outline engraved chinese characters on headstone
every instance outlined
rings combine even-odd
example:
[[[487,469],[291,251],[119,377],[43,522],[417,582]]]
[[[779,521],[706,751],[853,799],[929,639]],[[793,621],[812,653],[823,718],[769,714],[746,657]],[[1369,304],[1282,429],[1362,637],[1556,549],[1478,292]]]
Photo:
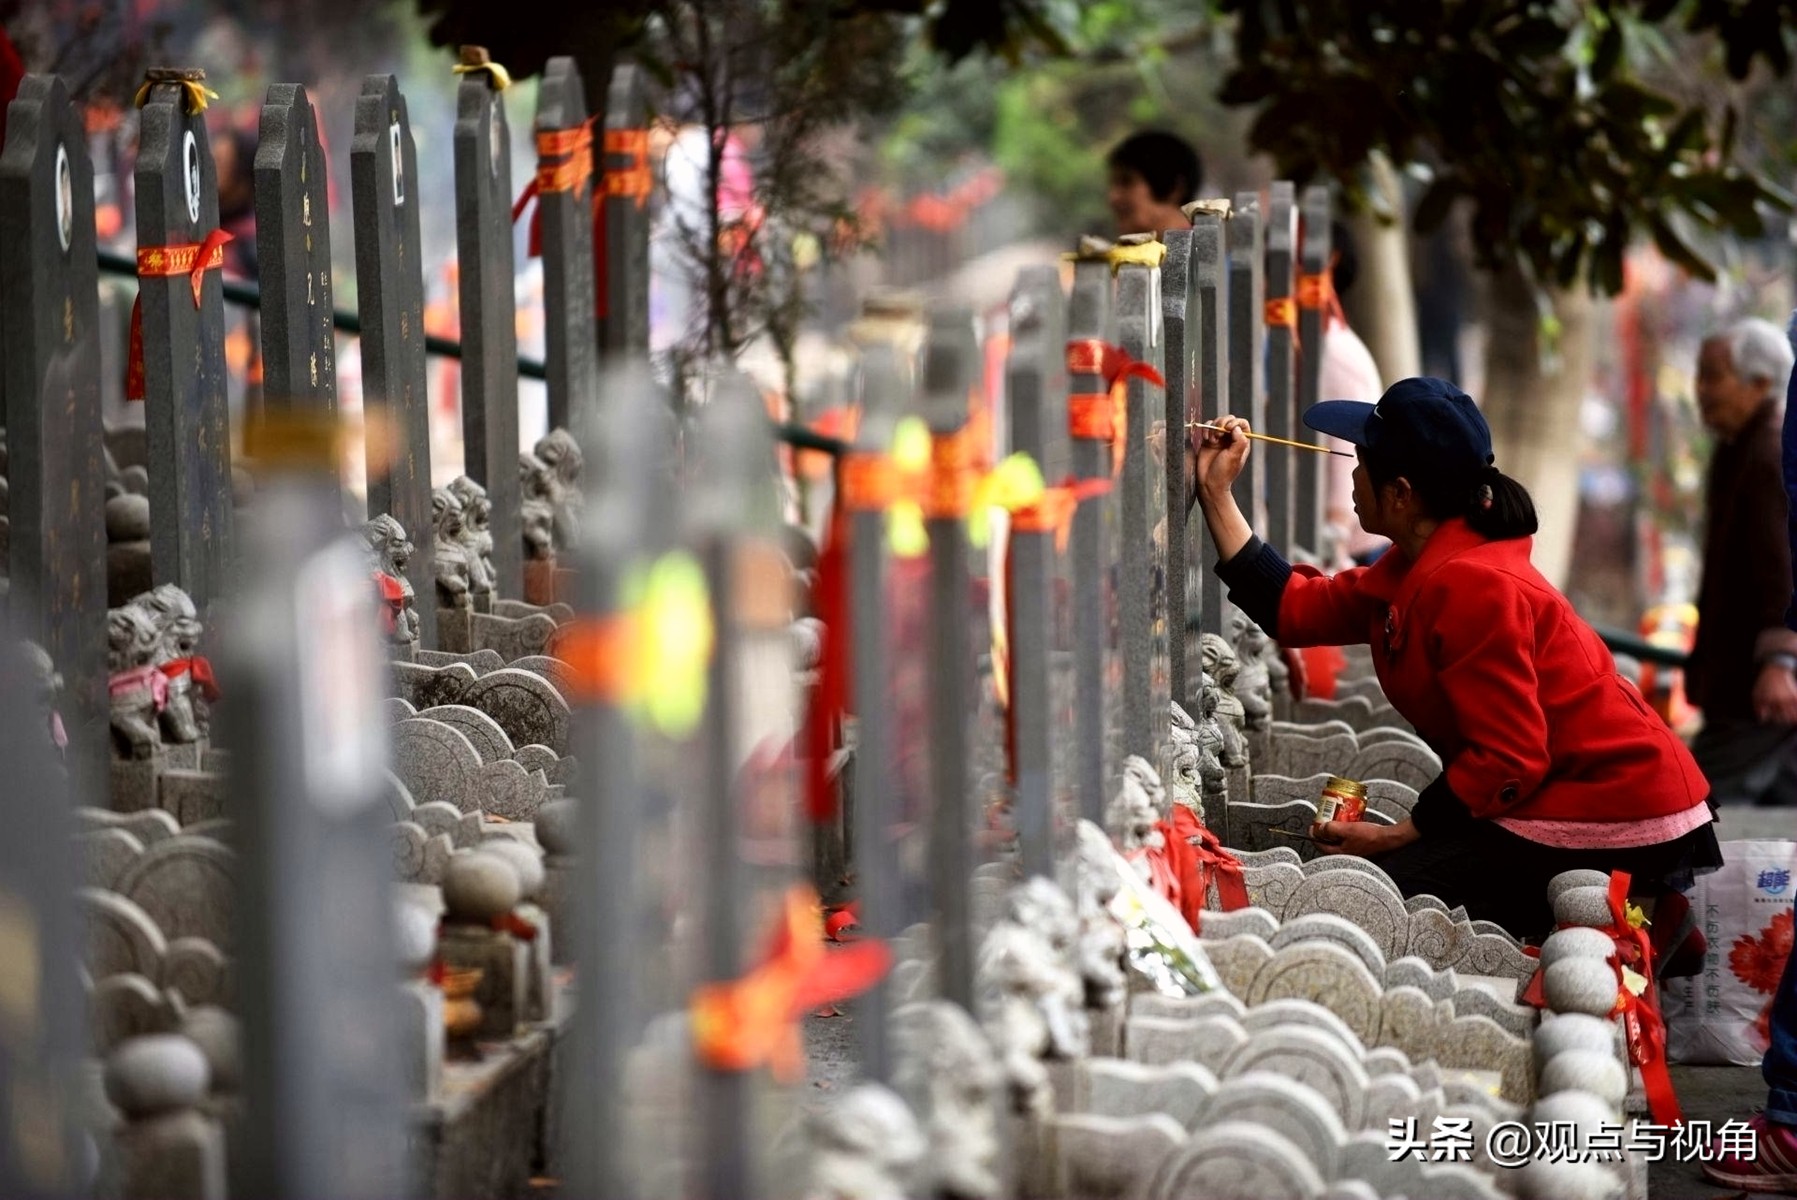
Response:
[[[571,420],[595,401],[597,360],[591,202],[594,153],[582,81],[571,58],[558,57],[549,59],[539,88],[536,121],[538,222],[543,262],[548,421],[551,428],[572,428]]]
[[[432,527],[429,414],[426,385],[420,224],[418,208],[407,181],[417,178],[416,157],[405,100],[392,76],[368,76],[357,103],[351,165],[365,414],[369,425],[367,502],[369,515],[391,514],[413,536],[416,549],[405,572],[417,595],[430,596],[435,585],[430,538],[418,535]],[[435,605],[417,605],[421,646],[437,646]]]
[[[491,562],[497,595],[511,599],[522,595],[522,534],[519,468],[517,345],[513,283],[514,269],[510,137],[502,96],[488,71],[465,74],[458,88],[454,144],[460,313],[463,350],[461,396],[465,474],[486,489],[492,538]]]
[[[261,111],[260,140],[255,159],[255,196],[265,405],[334,412],[336,401],[330,231],[326,180],[327,164],[314,110],[303,87],[293,84],[273,84]]]
[[[1112,474],[1110,391],[1101,369],[1102,347],[1110,343],[1114,326],[1111,267],[1101,258],[1077,262],[1068,313],[1068,387],[1073,476],[1106,490],[1079,504],[1073,517],[1071,540],[1074,582],[1075,740],[1078,752],[1076,775],[1080,816],[1102,821],[1110,763],[1118,759],[1109,733],[1108,701],[1118,666],[1116,624],[1113,620],[1116,498],[1107,490]]]
[[[201,72],[155,72],[141,112],[138,157],[135,173],[142,345],[150,482],[152,562],[155,582],[179,584],[195,602],[203,621],[227,584],[233,519],[226,367],[223,335],[222,244],[207,239],[219,229],[216,182],[204,121],[188,84],[168,78],[176,74],[200,78]]]
[[[86,730],[106,709],[103,666],[106,607],[103,440],[98,364],[98,318],[92,173],[83,121],[57,76],[29,76],[9,111],[7,148],[0,162],[0,337],[5,341],[3,418],[8,450],[10,540],[6,553],[14,623],[47,650],[73,704],[64,715],[82,756],[97,765],[102,751]]]
[[[649,156],[646,101],[638,67],[626,64],[615,68],[608,90],[602,147],[603,244],[598,249],[604,272],[598,280],[599,346],[606,361],[647,353],[649,334],[648,282],[649,198],[653,187]]]

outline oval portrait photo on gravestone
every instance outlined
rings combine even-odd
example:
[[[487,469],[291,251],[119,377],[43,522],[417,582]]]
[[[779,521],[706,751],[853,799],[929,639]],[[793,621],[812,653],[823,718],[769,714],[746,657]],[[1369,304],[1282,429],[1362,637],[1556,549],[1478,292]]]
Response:
[[[73,190],[71,166],[66,146],[59,143],[57,148],[55,201],[56,209],[56,225],[62,250],[66,252],[71,248],[73,228]]]
[[[400,123],[396,120],[390,124],[389,133],[390,155],[394,202],[397,208],[405,205],[405,189],[404,162]]]
[[[183,160],[186,189],[186,204],[190,221],[197,224],[199,220],[201,191],[201,167],[196,137],[191,130],[185,134],[183,145]]]

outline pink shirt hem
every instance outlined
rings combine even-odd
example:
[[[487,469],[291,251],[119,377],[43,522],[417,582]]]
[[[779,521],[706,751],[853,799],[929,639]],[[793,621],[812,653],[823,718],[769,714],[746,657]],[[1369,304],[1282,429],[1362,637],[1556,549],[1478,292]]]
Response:
[[[1709,823],[1712,819],[1708,804],[1705,800],[1682,812],[1631,821],[1591,821],[1494,818],[1497,824],[1514,834],[1536,843],[1562,848],[1625,848],[1659,844],[1672,841]]]

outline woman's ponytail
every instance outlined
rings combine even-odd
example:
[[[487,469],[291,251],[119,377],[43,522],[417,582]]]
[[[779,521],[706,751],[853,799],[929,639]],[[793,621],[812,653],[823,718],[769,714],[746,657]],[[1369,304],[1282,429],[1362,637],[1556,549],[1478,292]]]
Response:
[[[1465,515],[1469,527],[1487,539],[1502,540],[1531,536],[1539,530],[1538,517],[1530,495],[1520,483],[1502,473],[1494,466],[1487,466],[1481,471],[1478,483],[1472,489]]]

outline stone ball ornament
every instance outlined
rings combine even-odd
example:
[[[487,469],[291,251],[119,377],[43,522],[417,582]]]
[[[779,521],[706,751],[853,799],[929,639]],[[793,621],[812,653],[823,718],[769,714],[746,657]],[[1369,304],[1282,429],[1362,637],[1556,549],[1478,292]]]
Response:
[[[1613,1012],[1619,987],[1616,971],[1608,962],[1587,958],[1566,958],[1543,971],[1543,988],[1549,1007],[1558,1013],[1582,1013],[1606,1018]]]
[[[1614,958],[1616,949],[1614,940],[1600,928],[1581,925],[1556,931],[1547,938],[1541,948],[1539,961],[1544,968],[1570,957],[1607,960]]]
[[[1571,1091],[1584,1091],[1595,1095],[1614,1108],[1619,1108],[1627,1095],[1628,1081],[1623,1065],[1611,1049],[1601,1051],[1575,1049],[1562,1052],[1547,1060],[1541,1068],[1538,1092],[1544,1096]]]
[[[204,1052],[186,1037],[175,1034],[156,1034],[132,1038],[119,1045],[108,1058],[103,1072],[107,1097],[126,1116],[140,1118],[196,1106],[207,1095],[211,1076]]]
[[[483,922],[512,911],[522,899],[522,889],[517,870],[508,860],[482,850],[455,855],[446,869],[442,885],[445,907],[452,920]]]
[[[1591,1014],[1568,1012],[1553,1016],[1545,1014],[1531,1037],[1537,1063],[1542,1066],[1557,1056],[1569,1052],[1578,1051],[1614,1054],[1616,1045],[1616,1026],[1608,1020]]]
[[[1556,923],[1565,927],[1580,926],[1602,929],[1610,926],[1615,921],[1610,909],[1607,887],[1593,886],[1567,887],[1552,901]]]
[[[1547,888],[1547,899],[1551,906],[1562,893],[1572,888],[1585,887],[1607,888],[1610,881],[1608,875],[1600,871],[1589,869],[1577,869],[1560,873],[1551,879]]]
[[[509,862],[518,876],[522,900],[532,900],[538,895],[546,879],[546,872],[540,852],[520,842],[508,839],[494,839],[482,845],[478,853],[497,856]]]
[[[569,798],[563,798],[545,803],[536,813],[533,821],[538,842],[548,854],[560,857],[574,854],[579,816],[578,802]]]

